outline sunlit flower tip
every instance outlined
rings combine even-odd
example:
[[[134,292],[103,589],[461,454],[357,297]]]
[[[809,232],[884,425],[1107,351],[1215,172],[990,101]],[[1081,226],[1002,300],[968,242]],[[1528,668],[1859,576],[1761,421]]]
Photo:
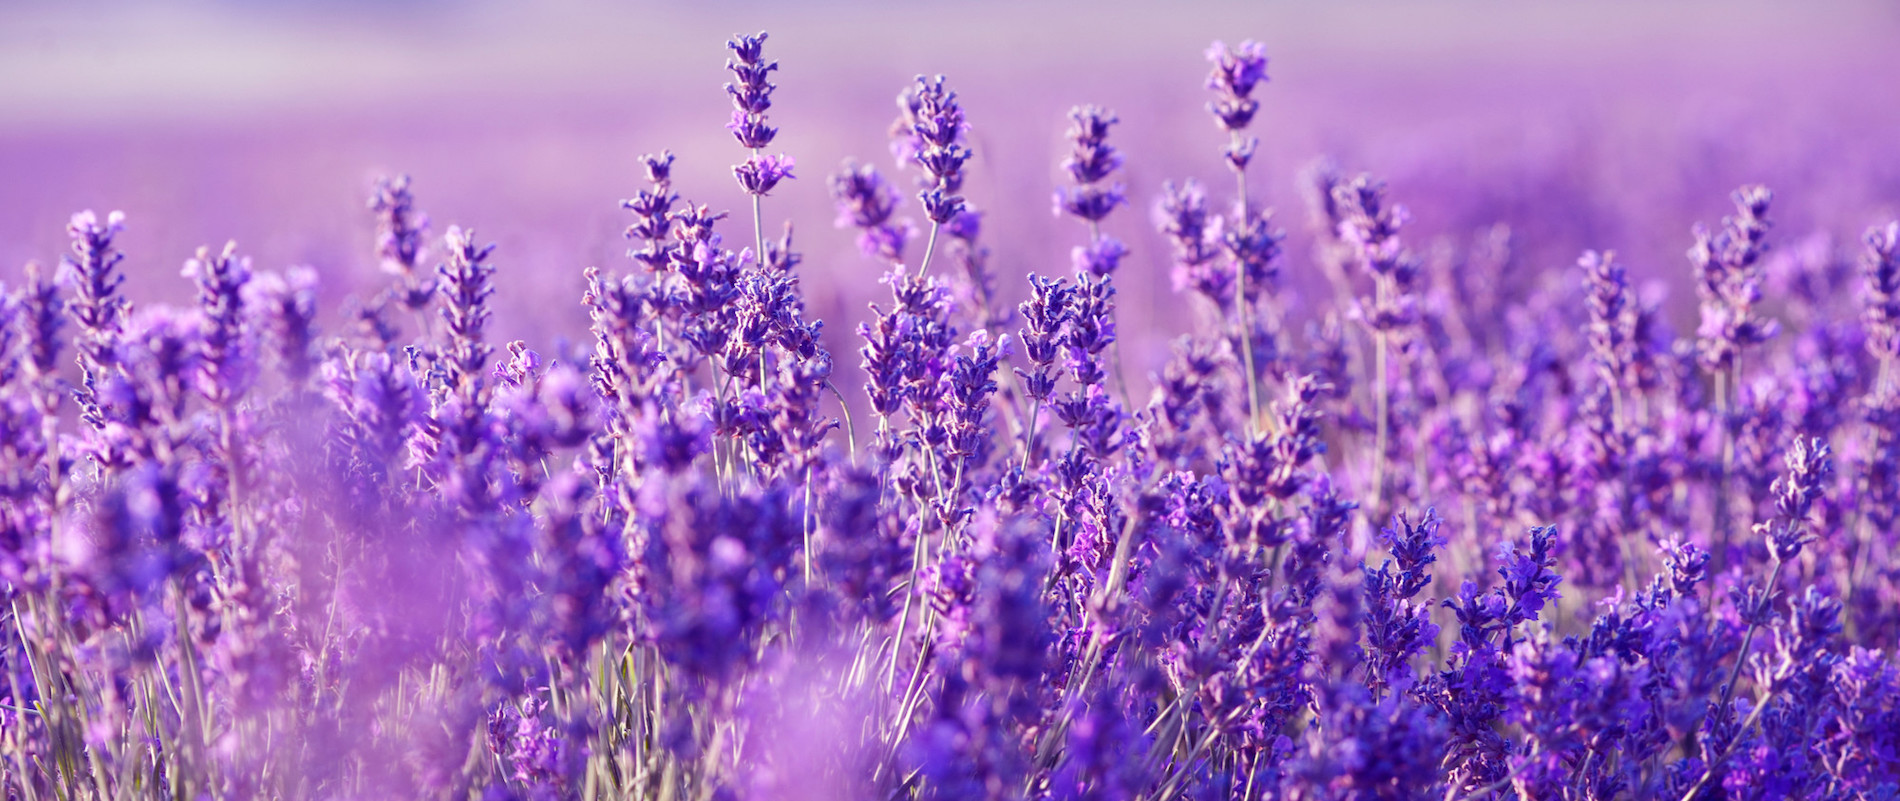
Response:
[[[768,32],[762,31],[755,35],[736,34],[727,42],[727,48],[732,51],[734,59],[741,63],[749,64],[758,62],[762,56],[763,43],[768,39]]]
[[[669,150],[664,150],[658,154],[646,154],[641,156],[640,160],[645,170],[647,180],[651,183],[658,184],[665,184],[670,183],[671,171],[675,158],[674,154]]]
[[[72,214],[67,230],[72,237],[109,238],[123,230],[126,217],[124,213],[116,210],[108,213],[105,223],[101,224],[96,213],[90,209]]]
[[[1246,98],[1258,83],[1266,79],[1267,58],[1264,45],[1257,41],[1245,40],[1235,49],[1230,50],[1225,43],[1217,40],[1204,53],[1205,58],[1215,65],[1209,79],[1209,88],[1226,91],[1239,98]]]

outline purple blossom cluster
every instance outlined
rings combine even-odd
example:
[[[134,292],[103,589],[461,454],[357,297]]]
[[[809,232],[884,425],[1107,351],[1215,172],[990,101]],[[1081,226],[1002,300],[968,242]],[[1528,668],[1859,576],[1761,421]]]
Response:
[[[1418,255],[1403,236],[1410,213],[1379,180],[1321,164],[1299,176],[1318,243],[1310,263],[1289,264],[1270,210],[1249,194],[1267,60],[1257,41],[1206,51],[1231,198],[1192,178],[1160,186],[1151,204],[1188,327],[1141,397],[1124,375],[1114,278],[1136,268],[1111,228],[1131,196],[1112,112],[1089,104],[1071,110],[1052,206],[1081,225],[1070,275],[1029,274],[1021,291],[998,287],[965,186],[972,125],[946,77],[920,78],[900,94],[891,152],[918,187],[910,199],[868,162],[848,161],[826,184],[865,261],[829,268],[877,275],[888,292],[845,344],[809,314],[789,223],[769,239],[764,198],[791,175],[792,158],[768,154],[773,71],[762,33],[729,41],[737,181],[751,203],[752,235],[729,245],[730,214],[679,194],[671,151],[643,157],[645,183],[626,201],[628,263],[584,271],[591,344],[494,342],[489,332],[496,275],[512,258],[459,224],[434,239],[407,176],[377,181],[369,205],[384,284],[323,331],[312,270],[257,267],[234,242],[184,262],[195,305],[137,307],[123,293],[122,213],[73,215],[70,254],[0,292],[0,799],[144,798],[1585,799],[1896,798],[1900,775],[1900,223],[1839,251],[1776,251],[1768,189],[1744,186],[1718,229],[1694,228],[1682,273],[1698,287],[1700,326],[1682,336],[1611,251],[1590,252],[1524,297],[1481,296],[1458,274],[1509,253]],[[1333,297],[1301,298],[1280,277],[1313,266]],[[1821,287],[1859,263],[1859,286],[1774,296],[1773,286]],[[855,345],[861,394],[831,355]]]

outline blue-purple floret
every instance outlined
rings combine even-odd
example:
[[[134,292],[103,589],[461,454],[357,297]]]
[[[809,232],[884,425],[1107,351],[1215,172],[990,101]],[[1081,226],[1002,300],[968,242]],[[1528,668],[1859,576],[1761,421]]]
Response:
[[[1900,537],[1900,222],[1872,227],[1852,248],[1769,257],[1768,190],[1744,186],[1719,228],[1691,234],[1700,326],[1678,334],[1636,266],[1594,249],[1531,289],[1475,288],[1481,257],[1408,251],[1409,214],[1377,180],[1320,165],[1304,176],[1324,299],[1291,277],[1304,267],[1245,183],[1267,60],[1257,41],[1206,52],[1237,201],[1223,214],[1196,179],[1142,187],[1108,134],[1153,122],[1077,105],[1054,170],[1056,215],[1081,222],[1069,265],[996,280],[981,215],[965,207],[970,124],[941,77],[903,91],[895,145],[948,270],[911,265],[903,196],[873,167],[851,160],[827,180],[841,235],[808,257],[757,219],[758,200],[790,176],[791,157],[768,154],[773,70],[760,33],[728,42],[733,136],[751,153],[733,170],[756,215],[748,232],[715,204],[681,197],[670,150],[638,159],[624,262],[582,270],[586,343],[495,340],[496,291],[519,279],[462,225],[433,240],[405,176],[372,188],[376,248],[321,280],[365,295],[332,330],[311,268],[254,263],[233,243],[186,260],[189,304],[134,306],[122,291],[143,257],[119,251],[124,215],[73,214],[62,267],[0,282],[0,797],[451,798],[1585,799],[1893,798],[1900,789]],[[818,256],[886,292],[843,337],[817,319],[802,279]],[[1145,362],[1152,332],[1117,323],[1117,283],[1169,267],[1177,294],[1159,307],[1173,347]],[[1136,194],[1151,203],[1162,253],[1150,261],[1104,231]],[[856,365],[835,365],[831,350],[856,336]]]
[[[872,165],[847,160],[840,170],[829,177],[828,188],[837,208],[836,226],[840,228],[855,228],[858,232],[857,244],[864,255],[892,263],[903,263],[906,244],[914,233],[908,219],[892,219],[900,200],[897,193]]]

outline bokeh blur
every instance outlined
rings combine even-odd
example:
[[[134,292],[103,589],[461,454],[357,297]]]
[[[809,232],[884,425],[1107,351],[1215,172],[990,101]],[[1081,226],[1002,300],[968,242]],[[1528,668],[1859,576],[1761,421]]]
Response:
[[[729,116],[723,43],[733,32],[770,30],[769,56],[781,62],[773,119],[798,175],[766,200],[766,219],[796,224],[811,307],[842,355],[882,268],[855,253],[851,233],[835,229],[823,178],[849,156],[892,167],[886,136],[896,93],[918,73],[945,73],[966,104],[977,154],[966,192],[984,218],[1003,292],[1020,296],[1024,272],[1065,273],[1082,229],[1050,215],[1066,109],[1087,101],[1117,110],[1133,212],[1109,223],[1136,251],[1120,277],[1123,324],[1136,374],[1158,365],[1182,305],[1168,290],[1167,251],[1146,214],[1163,181],[1197,176],[1225,195],[1221,134],[1206,113],[1204,49],[1212,39],[1264,41],[1272,60],[1262,102],[1256,187],[1291,233],[1284,270],[1289,293],[1321,296],[1309,269],[1297,170],[1319,156],[1383,177],[1414,214],[1413,246],[1451,260],[1507,225],[1524,281],[1580,281],[1571,264],[1583,248],[1617,249],[1638,279],[1671,288],[1687,321],[1689,226],[1728,211],[1727,191],[1748,181],[1776,188],[1777,241],[1785,247],[1816,233],[1849,242],[1867,225],[1900,212],[1900,6],[1890,2],[1388,2],[1302,3],[797,2],[216,2],[10,2],[0,8],[0,275],[10,282],[25,261],[56,262],[70,213],[87,208],[125,210],[128,293],[144,302],[188,296],[178,268],[198,246],[233,239],[265,269],[308,264],[322,275],[326,313],[378,281],[365,196],[375,175],[406,171],[438,234],[453,222],[500,244],[496,334],[549,348],[554,337],[582,337],[581,269],[628,267],[619,200],[639,188],[638,154],[670,148],[679,154],[678,187],[689,199],[740,210],[744,201],[728,170],[743,154],[722,127]]]

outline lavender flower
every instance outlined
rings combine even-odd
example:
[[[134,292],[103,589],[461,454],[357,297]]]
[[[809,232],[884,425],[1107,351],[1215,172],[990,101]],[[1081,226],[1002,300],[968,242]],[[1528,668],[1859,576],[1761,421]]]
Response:
[[[745,162],[733,168],[734,174],[742,188],[748,195],[766,196],[784,179],[795,177],[792,172],[794,162],[791,157],[782,155],[776,156],[754,155]]]
[[[1436,638],[1438,627],[1430,621],[1430,606],[1412,600],[1432,582],[1428,567],[1437,560],[1434,551],[1445,542],[1439,531],[1441,523],[1430,508],[1418,524],[1414,524],[1404,515],[1397,516],[1392,526],[1381,530],[1380,536],[1393,555],[1376,570],[1364,570],[1367,603],[1365,671],[1367,685],[1377,697],[1408,690],[1417,677],[1411,660]]]
[[[1026,383],[1026,392],[1032,399],[1045,400],[1054,392],[1056,377],[1053,368],[1065,338],[1066,325],[1072,314],[1070,308],[1074,300],[1074,289],[1067,286],[1063,278],[1046,279],[1032,274],[1029,278],[1032,289],[1031,299],[1019,306],[1025,325],[1020,335],[1026,357],[1035,367],[1034,372],[1018,371]]]
[[[1112,274],[1118,269],[1121,262],[1129,253],[1126,245],[1113,237],[1103,236],[1086,246],[1077,246],[1072,251],[1072,265],[1077,276],[1086,275],[1104,277]]]
[[[1715,372],[1730,372],[1741,350],[1774,338],[1779,326],[1773,321],[1757,318],[1752,308],[1760,299],[1760,259],[1766,251],[1765,237],[1769,226],[1766,215],[1773,194],[1764,186],[1754,185],[1738,188],[1731,196],[1738,214],[1724,218],[1721,231],[1714,233],[1699,225],[1694,230],[1695,243],[1688,254],[1698,278],[1702,320],[1698,333],[1698,354],[1705,367]]]
[[[416,311],[426,306],[433,296],[434,285],[420,267],[427,258],[426,243],[429,217],[416,209],[408,174],[399,174],[392,178],[380,178],[375,182],[368,206],[377,219],[377,252],[383,269],[402,280],[394,298],[405,308]]]
[[[1376,295],[1365,307],[1366,322],[1377,331],[1392,331],[1406,327],[1416,321],[1416,299],[1411,290],[1420,266],[1403,248],[1398,235],[1411,216],[1406,207],[1388,201],[1385,185],[1366,175],[1361,175],[1334,189],[1334,201],[1342,211],[1338,236],[1356,249],[1358,266],[1374,278]]]
[[[487,303],[494,290],[489,281],[494,268],[486,263],[495,245],[476,245],[472,232],[452,225],[444,239],[450,258],[436,269],[443,283],[444,303],[440,313],[447,327],[450,342],[447,354],[450,384],[465,398],[475,398],[481,383],[482,368],[493,348],[483,342],[483,330],[490,314]]]
[[[914,86],[899,96],[900,117],[898,125],[907,129],[899,155],[901,162],[915,163],[926,175],[924,186],[918,197],[927,218],[935,225],[948,224],[964,209],[964,199],[956,194],[961,188],[964,166],[973,155],[964,143],[967,126],[962,109],[954,93],[946,88],[943,77],[927,78],[919,75]]]
[[[1219,307],[1225,307],[1232,290],[1232,275],[1224,272],[1216,261],[1222,227],[1218,217],[1210,218],[1207,211],[1205,193],[1197,182],[1189,180],[1177,188],[1172,182],[1164,184],[1163,194],[1153,211],[1156,225],[1172,244],[1174,253],[1173,280],[1176,291],[1190,288],[1213,301]]]
[[[878,171],[849,162],[828,181],[840,225],[885,269],[889,293],[859,325],[863,395],[842,391],[789,228],[769,241],[757,206],[792,165],[770,154],[771,71],[760,35],[729,42],[734,137],[751,153],[734,171],[754,208],[752,245],[732,248],[731,214],[678,196],[669,151],[641,158],[646,180],[628,201],[631,274],[583,271],[591,343],[545,342],[534,318],[498,353],[492,248],[451,227],[434,274],[421,274],[427,224],[400,176],[376,187],[377,254],[398,281],[343,309],[343,326],[327,332],[312,270],[254,271],[233,247],[201,250],[186,266],[195,302],[139,308],[123,296],[118,216],[74,215],[63,273],[0,285],[0,773],[9,798],[137,797],[152,787],[185,798],[440,797],[553,800],[602,794],[658,797],[1342,799],[1890,797],[1900,774],[1899,570],[1900,224],[1867,233],[1860,295],[1847,297],[1848,259],[1816,239],[1770,263],[1765,189],[1737,193],[1738,213],[1696,241],[1706,327],[1693,338],[1669,329],[1666,299],[1608,253],[1586,252],[1571,279],[1527,280],[1550,232],[1488,225],[1408,253],[1405,213],[1377,182],[1319,166],[1303,177],[1329,293],[1278,279],[1285,239],[1246,192],[1265,56],[1258,44],[1211,48],[1211,88],[1238,200],[1223,215],[1194,180],[1167,184],[1154,209],[1178,286],[1211,301],[1151,377],[1153,400],[1138,409],[1109,388],[1118,346],[1148,357],[1153,334],[1114,319],[1130,248],[1099,230],[1125,200],[1112,113],[1075,108],[1055,206],[1090,229],[1067,278],[1028,276],[1020,306],[1003,304],[1009,241],[959,197],[969,156],[963,108],[938,78],[907,90],[896,135],[900,166],[917,166],[932,237],[915,269],[904,261],[913,229]],[[866,408],[877,432],[863,449],[832,418]],[[408,337],[391,320],[405,307],[423,324]],[[950,271],[925,273],[939,234]],[[1771,306],[1799,335],[1774,341]],[[80,369],[59,364],[70,332]]]
[[[1863,237],[1867,248],[1862,260],[1867,295],[1863,320],[1868,332],[1867,348],[1881,363],[1883,384],[1896,381],[1891,364],[1900,359],[1900,222],[1890,222],[1886,226],[1870,228]]]
[[[1092,225],[1098,224],[1113,210],[1126,202],[1125,190],[1120,183],[1100,186],[1123,163],[1120,153],[1105,142],[1109,127],[1119,121],[1114,114],[1093,106],[1080,106],[1069,112],[1071,123],[1067,134],[1073,153],[1062,162],[1062,168],[1072,182],[1072,186],[1058,189],[1055,194],[1055,209],[1057,214],[1065,213]]]
[[[20,373],[16,352],[22,331],[18,321],[22,314],[23,302],[2,283],[0,283],[0,358],[6,361],[0,367],[0,388],[10,388]]]
[[[1776,516],[1768,523],[1757,526],[1757,532],[1766,536],[1770,553],[1777,563],[1791,560],[1799,555],[1805,543],[1812,541],[1807,522],[1815,500],[1819,498],[1831,476],[1831,451],[1827,444],[1817,439],[1807,440],[1797,438],[1786,456],[1788,475],[1776,479],[1773,486]]]
[[[1253,89],[1260,83],[1265,81],[1267,60],[1264,45],[1252,40],[1245,40],[1235,50],[1220,41],[1214,42],[1205,53],[1206,59],[1214,65],[1207,82],[1208,87],[1221,94],[1219,100],[1209,103],[1209,108],[1224,129],[1232,131],[1246,128],[1257,109],[1257,103],[1250,98]]]
[[[635,216],[635,222],[625,231],[627,239],[644,241],[644,249],[628,253],[652,271],[663,271],[668,267],[669,257],[666,246],[673,223],[671,215],[673,205],[679,201],[679,196],[671,190],[671,172],[674,156],[669,150],[656,155],[650,154],[640,157],[645,166],[650,188],[643,189],[633,198],[621,201],[621,205]]]
[[[1108,374],[1101,354],[1116,339],[1113,312],[1115,290],[1109,277],[1085,274],[1079,277],[1071,299],[1067,326],[1063,339],[1063,347],[1068,355],[1066,362],[1075,383],[1086,387],[1101,384]]]
[[[859,232],[857,243],[863,254],[893,263],[902,263],[905,245],[915,233],[907,220],[891,220],[899,199],[894,191],[872,165],[846,161],[842,169],[828,178],[828,186],[838,209],[837,228],[855,227]]]
[[[755,219],[758,215],[757,199],[770,193],[782,180],[793,177],[794,159],[785,155],[766,155],[760,152],[774,140],[777,130],[766,123],[766,112],[771,106],[771,93],[777,87],[768,81],[768,74],[779,66],[776,62],[764,62],[762,52],[767,33],[762,32],[755,36],[737,35],[726,44],[732,55],[726,66],[735,79],[725,87],[734,105],[733,119],[727,126],[741,145],[753,151],[747,160],[733,168],[734,175],[744,192],[754,197]],[[758,257],[762,259],[764,247],[762,221],[758,221]]]
[[[64,303],[54,282],[46,279],[37,263],[29,263],[25,269],[26,283],[17,290],[18,316],[15,324],[22,337],[23,357],[21,365],[34,383],[43,384],[54,373],[61,344],[58,331],[64,326]],[[40,397],[50,399],[49,395],[41,392]]]
[[[308,268],[295,268],[282,275],[267,273],[257,275],[242,287],[243,304],[252,310],[275,346],[275,354],[291,386],[303,386],[314,370],[312,351],[316,337],[314,321],[317,314],[315,292],[316,274]]]
[[[62,270],[74,289],[74,297],[68,308],[80,330],[79,346],[82,356],[90,361],[93,371],[104,363],[104,354],[121,330],[130,309],[130,302],[117,293],[125,278],[116,271],[124,256],[113,248],[114,237],[123,230],[125,214],[111,211],[103,225],[92,211],[84,211],[74,215],[66,231],[72,240],[71,255],[62,258]]]
[[[1226,228],[1222,233],[1221,245],[1235,265],[1235,275],[1244,277],[1244,300],[1250,304],[1258,301],[1272,286],[1278,275],[1278,264],[1285,232],[1274,227],[1269,213],[1249,211],[1246,218]]]
[[[1590,324],[1587,333],[1598,376],[1610,390],[1617,407],[1616,413],[1619,427],[1624,419],[1621,407],[1626,395],[1635,389],[1635,334],[1636,310],[1631,298],[1625,269],[1615,261],[1614,253],[1586,251],[1577,263],[1587,274],[1584,283],[1590,315]]]
[[[777,62],[764,62],[762,53],[767,34],[762,32],[754,36],[736,35],[726,44],[733,56],[727,60],[727,68],[735,79],[725,87],[734,105],[733,119],[727,127],[742,146],[757,151],[769,145],[778,131],[765,123],[765,113],[771,106],[771,93],[777,87],[768,80],[769,73],[778,68]]]
[[[199,389],[214,406],[227,409],[244,395],[253,379],[252,354],[247,352],[250,343],[242,330],[247,319],[243,306],[246,286],[251,280],[249,260],[236,257],[236,245],[232,241],[214,258],[208,248],[200,248],[197,257],[186,263],[183,274],[198,284],[200,305],[208,324],[200,345],[203,382]]]
[[[1258,103],[1250,97],[1255,87],[1266,80],[1267,61],[1264,44],[1246,39],[1236,51],[1219,41],[1214,42],[1204,54],[1213,65],[1206,86],[1216,93],[1216,99],[1208,104],[1208,109],[1214,116],[1218,125],[1230,134],[1230,142],[1223,154],[1228,164],[1238,177],[1245,172],[1257,146],[1257,139],[1242,136],[1240,132],[1247,128],[1258,110]],[[1242,215],[1245,216],[1244,182],[1242,178]]]
[[[1900,293],[1900,222],[1868,231],[1862,265],[1867,290],[1862,315],[1867,331],[1867,346],[1879,363],[1872,387],[1861,402],[1861,414],[1868,424],[1868,439],[1863,456],[1855,460],[1859,479],[1856,484],[1857,506],[1863,508],[1868,527],[1859,535],[1850,579],[1860,575],[1869,559],[1868,552],[1874,544],[1870,532],[1890,531],[1900,516],[1900,363]]]

